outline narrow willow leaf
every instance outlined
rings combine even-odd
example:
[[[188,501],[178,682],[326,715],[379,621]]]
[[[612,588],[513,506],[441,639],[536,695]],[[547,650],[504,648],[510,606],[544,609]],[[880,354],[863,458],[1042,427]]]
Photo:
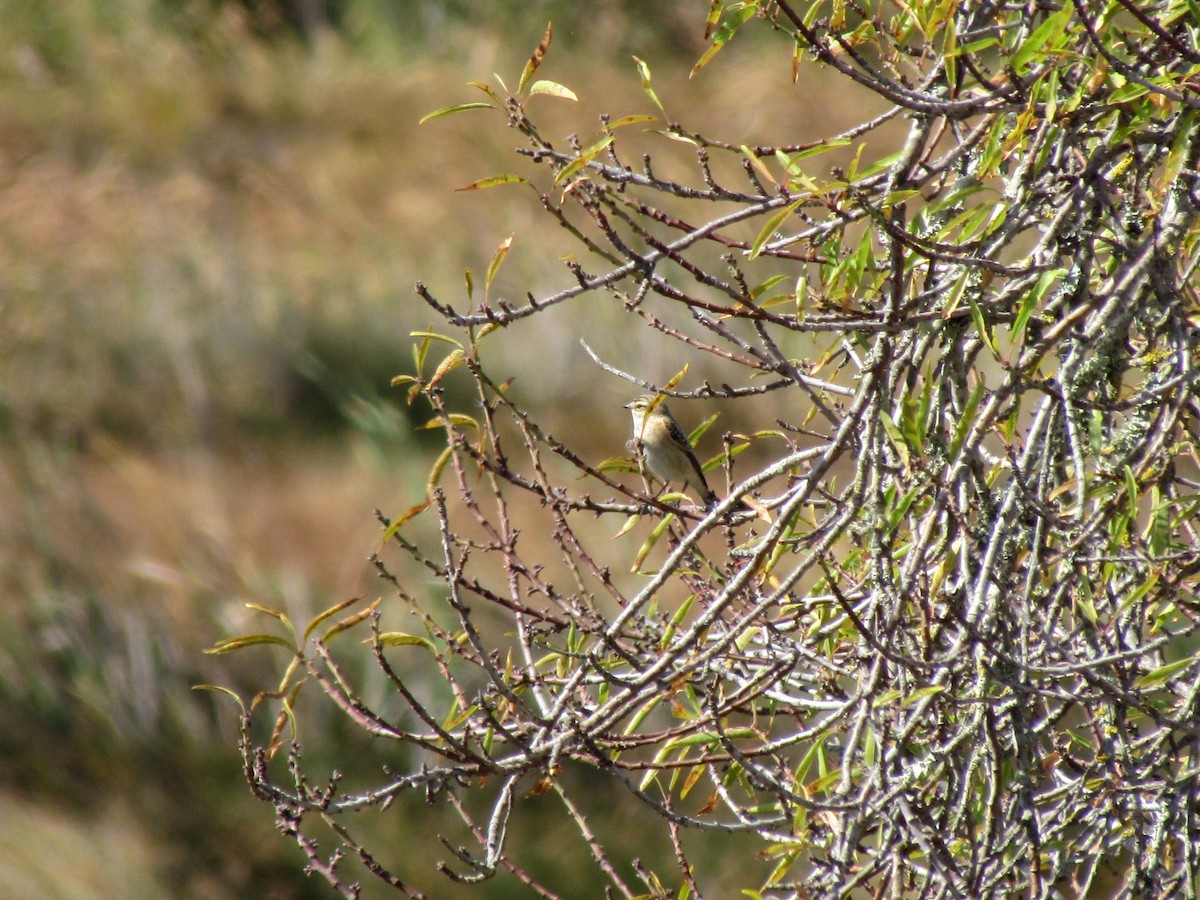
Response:
[[[485,278],[485,298],[490,296],[490,290],[494,279],[512,246],[514,236],[510,234],[497,248],[489,265]]]
[[[957,424],[950,448],[950,459],[956,458],[967,436],[973,427],[976,413],[986,390],[983,384],[979,382],[972,392]]]
[[[680,790],[679,798],[683,799],[687,797],[691,790],[707,770],[707,767],[703,765],[695,765],[689,771]]]
[[[475,87],[485,93],[494,100],[497,106],[503,106],[503,102],[499,94],[489,85],[485,83],[472,81],[468,82],[469,86]]]
[[[431,430],[451,426],[469,426],[479,431],[479,426],[477,420],[472,417],[465,414],[457,413],[447,414],[445,418],[439,416],[429,420],[417,428],[417,430]]]
[[[900,704],[904,707],[908,707],[913,705],[923,699],[943,693],[948,689],[943,685],[931,685],[919,689],[906,696]]]
[[[473,345],[477,345],[483,338],[501,328],[503,326],[498,322],[489,322],[484,324],[474,336]],[[501,390],[505,390],[511,379],[501,386]]]
[[[556,185],[565,183],[611,144],[614,138],[613,134],[608,134],[599,141],[584,150],[558,173],[555,179]]]
[[[637,114],[622,117],[618,119],[606,123],[605,130],[610,131],[633,124],[638,124],[648,122],[659,121],[656,116],[645,114]]]
[[[257,603],[249,602],[244,604],[246,608],[258,612],[268,615],[278,620],[286,625],[290,628],[290,621],[285,613],[272,607],[268,607]]]
[[[427,477],[426,490],[427,495],[432,493],[440,479],[442,473],[452,457],[452,451],[449,446],[441,452],[431,468]]]
[[[751,289],[751,296],[756,299],[771,288],[788,278],[786,274],[779,274],[770,277]],[[785,299],[791,301],[791,296],[786,296]]]
[[[667,514],[655,527],[639,549],[630,571],[636,573],[640,571],[642,563],[667,530],[670,524],[675,518],[673,514]],[[667,495],[666,496],[676,496],[683,500],[683,494]]]
[[[796,211],[804,201],[798,199],[772,216],[766,221],[751,246],[749,253],[749,259],[755,259],[760,255],[764,246],[775,234],[784,221]]]
[[[705,42],[711,37],[717,26],[723,6],[723,0],[712,0],[706,20],[704,35]]]
[[[1055,269],[1043,273],[1034,287],[1023,299],[1013,323],[1012,332],[1014,339],[1020,339],[1023,335],[1026,327],[1034,311],[1051,286],[1064,274],[1064,269]]]
[[[1145,537],[1149,552],[1155,556],[1160,556],[1166,553],[1169,548],[1172,525],[1171,526],[1170,504],[1160,501],[1159,490],[1157,486],[1152,490],[1153,513],[1147,527]]]
[[[743,24],[757,13],[756,4],[752,4],[736,12],[719,27],[712,36],[712,44],[701,57],[689,74],[689,78],[693,78],[697,73],[709,63],[712,59],[734,35]]]
[[[612,538],[614,540],[629,532],[636,524],[640,519],[640,515],[635,514],[628,517],[626,521],[619,530]]]
[[[901,419],[897,424],[907,446],[911,449],[920,452],[924,442],[924,420],[920,414],[920,397],[909,394],[905,394],[901,399]]]
[[[891,705],[900,699],[902,693],[897,689],[891,689],[881,693],[874,698],[872,702],[872,709],[877,709]]]
[[[377,598],[371,605],[362,611],[339,622],[330,627],[321,637],[321,642],[326,643],[335,636],[359,624],[372,615],[382,602],[382,598]]]
[[[568,88],[556,82],[545,80],[539,80],[532,85],[529,92],[530,96],[541,94],[556,97],[573,101],[579,101],[574,92]]]
[[[208,684],[198,684],[192,686],[192,690],[212,691],[224,694],[232,698],[244,712],[246,707],[239,695],[230,689],[220,686]]]
[[[1128,512],[1130,517],[1136,517],[1138,512],[1138,506],[1137,501],[1140,491],[1134,473],[1128,464],[1122,466],[1128,505]]]
[[[636,461],[627,456],[620,457],[610,457],[597,464],[596,468],[600,471],[605,472],[611,471],[626,472],[638,472],[639,468]]]
[[[380,541],[380,547],[392,538],[400,529],[406,523],[424,511],[429,507],[429,500],[411,507],[391,522],[385,530]]]
[[[462,104],[442,108],[427,114],[419,120],[418,124],[423,124],[429,121],[445,116],[465,111],[476,109],[491,109],[495,108],[492,104],[483,102],[471,102]]]
[[[461,349],[464,346],[458,341],[448,336],[434,332],[424,331],[413,331],[409,333],[409,337],[420,337],[431,340],[435,340],[451,344]]]
[[[777,884],[785,878],[796,862],[801,856],[804,848],[801,846],[794,846],[787,852],[780,855],[780,859],[776,866],[768,876],[765,883],[769,885]]]
[[[443,359],[428,382],[427,388],[431,389],[437,385],[447,374],[464,363],[465,359],[465,355],[463,349],[455,349]]]
[[[993,355],[998,357],[999,353],[986,322],[982,310],[973,298],[968,297],[967,300],[973,322],[977,331],[984,342]]]
[[[304,641],[306,642],[314,631],[324,622],[338,613],[361,601],[362,596],[357,596],[341,602],[325,610],[312,619],[307,626],[304,633]]]
[[[465,721],[478,710],[478,705],[472,705],[461,711],[456,702],[451,707],[442,725],[443,730],[448,731],[452,730]]]
[[[689,433],[689,443],[694,447],[705,433],[706,433],[719,417],[719,413],[714,413],[708,417]],[[724,454],[722,453],[704,467],[704,471],[708,471],[716,465],[719,465],[724,458]]]
[[[880,411],[880,420],[888,437],[890,442],[901,460],[902,465],[907,469],[911,469],[911,462],[907,440],[890,415],[885,411]]]
[[[778,181],[767,167],[761,158],[746,145],[741,145],[740,149],[743,155],[751,166],[765,182],[773,186],[778,186]]]
[[[515,174],[509,173],[501,174],[482,179],[465,186],[456,189],[456,191],[461,192],[484,189],[500,185],[517,183],[526,184],[531,184],[528,180]]]
[[[696,594],[691,594],[680,604],[679,608],[670,619],[659,642],[660,647],[664,648],[668,646],[680,625],[685,619],[696,599]]]
[[[1179,673],[1185,670],[1196,662],[1196,656],[1191,656],[1159,667],[1141,677],[1134,682],[1134,689],[1143,689],[1160,685]]]
[[[657,107],[665,113],[665,109],[651,86],[651,75],[650,70],[647,64],[637,56],[633,56],[641,78],[642,89]]]
[[[661,693],[655,693],[649,699],[631,718],[629,723],[624,730],[625,735],[634,734],[646,718],[659,704],[665,695]],[[661,752],[669,752],[668,748],[664,748]]]
[[[683,379],[686,375],[688,371],[689,365],[685,363],[682,369],[669,379],[662,389],[665,392],[673,390]]]
[[[524,67],[518,85],[518,94],[524,94],[527,86],[542,63],[550,46],[553,32],[552,23],[548,23],[547,28],[539,44],[535,49]]]
[[[1042,49],[1062,35],[1074,12],[1074,5],[1064,3],[1057,12],[1046,19],[1013,54],[1010,59],[1011,68],[1022,74],[1030,62]]]
[[[203,653],[211,655],[219,655],[250,646],[265,644],[272,644],[284,647],[290,651],[295,652],[294,644],[276,635],[258,634],[251,634],[218,640],[213,647],[205,649]]]

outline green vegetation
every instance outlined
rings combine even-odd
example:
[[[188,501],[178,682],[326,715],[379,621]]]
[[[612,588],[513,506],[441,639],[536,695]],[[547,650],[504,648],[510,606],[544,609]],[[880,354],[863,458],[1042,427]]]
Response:
[[[1194,893],[1198,838],[1184,810],[1197,776],[1196,536],[1197,98],[1195,3],[1161,2],[1148,23],[1129,0],[1013,8],[951,3],[555,2],[0,0],[0,694],[0,801],[16,814],[0,832],[0,896],[312,897],[397,894],[360,866],[355,850],[427,896],[526,897],[534,880],[566,896],[842,895],[850,889],[945,896]],[[622,404],[647,388],[670,392],[721,497],[743,493],[753,510],[708,515],[683,496],[643,490]],[[555,22],[550,54],[527,63],[548,19]],[[493,106],[416,124],[436,107]]]
[[[1200,759],[1196,730],[1200,480],[1196,271],[1200,266],[1200,23],[1193,3],[990,3],[704,2],[710,45],[692,69],[716,87],[775,65],[816,93],[810,70],[837,78],[829,96],[856,119],[840,132],[794,123],[778,144],[724,122],[699,126],[644,61],[628,96],[548,71],[555,54],[551,29],[520,71],[506,69],[426,117],[432,128],[466,119],[521,135],[519,151],[476,181],[481,209],[512,209],[533,195],[561,232],[534,244],[549,281],[502,281],[531,232],[519,228],[465,284],[418,286],[436,324],[416,332],[413,363],[394,382],[431,408],[445,445],[422,493],[395,507],[376,561],[390,588],[378,602],[348,601],[307,620],[264,608],[254,628],[221,641],[213,652],[262,659],[265,645],[292,653],[266,693],[238,695],[246,773],[312,867],[348,898],[363,868],[408,894],[411,887],[500,890],[518,880],[547,898],[606,893],[623,897],[1195,897],[1200,835],[1193,809]],[[644,471],[639,416],[625,456],[577,422],[646,390],[712,413],[692,433],[724,500],[700,504]],[[310,705],[338,710],[394,753],[386,773],[341,753],[347,783],[329,782],[305,735]],[[401,860],[370,833],[394,803],[417,797],[462,819]],[[598,90],[611,99],[610,118],[563,129],[555,114]],[[574,383],[581,415],[562,423],[543,400]],[[742,91],[745,107],[777,111],[760,93]],[[617,806],[634,811],[621,831],[611,828]],[[557,820],[557,841],[545,845],[546,817]]]
[[[49,897],[326,896],[327,888],[306,878],[246,790],[231,750],[234,733],[223,703],[190,687],[206,681],[260,684],[272,660],[211,663],[200,650],[251,621],[245,602],[278,605],[301,617],[340,599],[377,588],[366,558],[379,539],[372,510],[421,491],[431,435],[411,428],[427,411],[409,409],[388,381],[410,356],[408,331],[428,325],[428,312],[410,290],[418,269],[445,271],[453,281],[515,223],[468,217],[466,198],[452,191],[477,176],[478,156],[506,153],[510,137],[479,139],[466,122],[441,129],[436,153],[416,123],[435,97],[468,77],[463,67],[512,68],[547,20],[539,9],[532,25],[498,3],[486,15],[422,4],[341,2],[336,26],[298,35],[227,3],[83,0],[43,3],[0,0],[0,461],[0,793],[23,825],[0,836],[0,895]],[[351,747],[356,736],[318,713],[314,728]],[[85,835],[94,852],[65,854],[60,847]],[[623,12],[614,9],[603,27],[619,35]]]

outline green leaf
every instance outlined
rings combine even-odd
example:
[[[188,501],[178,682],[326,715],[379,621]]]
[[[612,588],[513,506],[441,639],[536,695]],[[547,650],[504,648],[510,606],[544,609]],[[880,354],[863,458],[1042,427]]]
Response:
[[[490,289],[494,279],[511,248],[514,236],[510,234],[497,248],[489,265],[485,278],[485,298],[490,296]]]
[[[756,259],[760,254],[763,247],[776,233],[780,225],[796,211],[804,201],[798,199],[772,216],[766,221],[751,246],[749,253],[749,259]]]
[[[524,68],[518,84],[518,94],[524,94],[528,84],[543,61],[551,43],[553,31],[552,23],[548,23],[547,28],[540,42],[531,55]]]
[[[1128,102],[1143,96],[1150,92],[1150,87],[1137,82],[1128,82],[1123,86],[1114,91],[1108,98],[1109,104],[1118,104]]]
[[[813,146],[788,154],[782,154],[788,166],[798,161],[825,153],[831,150],[846,146],[852,143],[852,139],[844,137],[820,142]]]
[[[668,623],[659,642],[660,648],[666,648],[669,644],[674,635],[686,617],[696,599],[696,594],[690,594],[681,604]]]
[[[1138,505],[1137,501],[1140,491],[1134,474],[1130,466],[1127,464],[1122,467],[1127,495],[1128,509],[1128,513],[1130,518],[1136,517],[1138,512]]]
[[[617,533],[613,535],[611,539],[614,540],[629,532],[640,520],[640,515],[636,514],[629,516]],[[633,469],[628,469],[629,471],[633,471]]]
[[[346,609],[362,600],[362,596],[357,596],[341,602],[320,613],[310,621],[305,630],[304,635],[304,641],[306,642],[315,630],[324,622],[341,611]]]
[[[751,289],[751,297],[756,299],[772,287],[788,278],[786,274],[777,274],[768,278],[756,286]],[[789,301],[792,299],[791,295],[787,295],[780,299]]]
[[[707,41],[711,36],[717,26],[723,6],[723,0],[711,0],[710,7],[705,23],[704,40]]]
[[[1150,554],[1160,556],[1166,553],[1169,548],[1171,529],[1170,502],[1161,502],[1158,487],[1152,489],[1153,512],[1146,529],[1145,537]]]
[[[974,325],[982,340],[994,356],[998,356],[998,351],[984,317],[982,310],[972,297],[968,297],[967,300],[968,305]]]
[[[885,411],[880,411],[880,420],[889,439],[900,459],[903,466],[907,469],[911,469],[911,463],[908,442],[889,414]]]
[[[465,414],[450,413],[445,418],[437,417],[429,420],[422,425],[418,426],[417,430],[429,430],[450,426],[468,426],[473,428],[479,430],[478,422],[472,417]]]
[[[456,191],[461,192],[484,189],[500,185],[517,183],[530,184],[528,180],[515,174],[509,173],[504,173],[497,175],[479,180],[463,187],[457,188]]]
[[[622,117],[613,121],[606,123],[605,130],[610,131],[633,124],[658,121],[656,116],[645,114],[636,114]]]
[[[632,56],[635,62],[641,77],[642,89],[658,108],[665,113],[665,109],[651,86],[651,75],[650,70],[647,64],[637,56]]]
[[[442,473],[453,456],[451,447],[446,447],[439,455],[431,468],[427,477],[426,490],[427,495],[432,493],[436,487]]]
[[[435,656],[439,655],[438,650],[428,638],[408,634],[402,631],[385,631],[379,637],[379,647],[423,647]]]
[[[461,349],[464,346],[457,340],[435,332],[423,331],[411,331],[409,334],[410,337],[420,337],[428,339],[435,340],[451,344]]]
[[[478,109],[494,109],[493,104],[482,102],[471,102],[462,104],[442,108],[427,114],[420,119],[418,124],[423,124],[431,120],[469,110]]]
[[[294,644],[276,635],[260,634],[252,634],[228,638],[217,641],[213,647],[205,649],[204,653],[210,655],[217,655],[226,653],[246,647],[264,644],[271,644],[283,647],[294,653],[296,649]]]
[[[579,101],[574,92],[568,88],[556,82],[545,80],[539,80],[532,85],[529,92],[530,96],[541,94],[556,97],[573,101]]]
[[[966,406],[960,417],[951,442],[949,454],[951,459],[956,458],[967,436],[973,427],[976,413],[986,390],[982,382],[977,384],[968,399]]]
[[[443,359],[430,379],[426,387],[430,389],[436,386],[448,373],[464,363],[465,359],[464,351],[460,349],[455,349]]]
[[[694,77],[722,48],[734,35],[741,26],[758,12],[755,4],[751,4],[736,12],[720,26],[712,36],[713,43],[705,52],[689,74],[689,78]]]
[[[601,152],[611,144],[615,137],[610,133],[597,142],[584,150],[561,170],[555,178],[555,185],[561,184],[567,181],[595,158]]]
[[[244,712],[245,710],[245,705],[239,695],[230,689],[220,686],[208,684],[198,684],[192,686],[192,690],[200,690],[218,692],[226,695],[232,698]]]
[[[321,637],[321,642],[326,643],[335,636],[357,625],[372,615],[378,608],[383,598],[377,598],[370,606],[358,613],[344,619],[330,627]]]
[[[485,83],[472,81],[467,84],[478,89],[485,93],[495,101],[495,105],[499,107],[503,107],[503,102],[499,94],[489,85]]]
[[[410,508],[391,522],[385,530],[380,541],[380,545],[384,544],[394,536],[405,523],[426,510],[429,506],[429,500],[425,501]]]
[[[719,413],[714,413],[707,418],[689,433],[689,443],[694,447],[702,437],[719,417]],[[720,455],[717,458],[718,461],[723,457]],[[703,470],[708,472],[708,467]]]
[[[1028,292],[1022,301],[1012,326],[1012,333],[1014,340],[1021,339],[1034,310],[1050,288],[1064,273],[1064,269],[1055,269],[1043,273],[1032,290]]]
[[[1196,656],[1190,656],[1159,667],[1134,681],[1134,689],[1143,689],[1160,685],[1179,673],[1185,670],[1196,662]]]
[[[1042,49],[1062,35],[1074,12],[1074,6],[1070,3],[1063,3],[1058,12],[1048,17],[1012,55],[1010,63],[1014,70],[1022,74],[1030,62]]]
[[[948,689],[943,685],[931,685],[919,689],[906,696],[901,703],[901,707],[908,707],[927,697],[934,696],[945,692]]]
[[[638,550],[630,570],[634,573],[638,573],[645,559],[667,530],[670,524],[675,518],[674,514],[667,514],[656,526]],[[659,499],[665,501],[669,498],[685,499],[684,494],[675,493],[665,495]]]

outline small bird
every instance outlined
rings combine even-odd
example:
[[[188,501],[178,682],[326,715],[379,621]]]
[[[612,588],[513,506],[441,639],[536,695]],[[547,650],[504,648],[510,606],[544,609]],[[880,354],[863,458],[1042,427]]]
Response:
[[[719,499],[708,487],[701,466],[693,452],[685,434],[664,403],[656,403],[657,395],[646,393],[624,407],[631,411],[633,421],[634,445],[640,448],[645,466],[653,476],[666,483],[674,481],[693,488],[700,496],[705,505],[711,507]]]

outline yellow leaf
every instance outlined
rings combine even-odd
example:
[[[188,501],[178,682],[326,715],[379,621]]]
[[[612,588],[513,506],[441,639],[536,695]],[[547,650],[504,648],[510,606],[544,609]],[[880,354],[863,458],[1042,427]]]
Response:
[[[573,101],[578,101],[577,96],[568,88],[558,83],[546,80],[539,80],[533,84],[529,91],[530,95],[543,94]]]

